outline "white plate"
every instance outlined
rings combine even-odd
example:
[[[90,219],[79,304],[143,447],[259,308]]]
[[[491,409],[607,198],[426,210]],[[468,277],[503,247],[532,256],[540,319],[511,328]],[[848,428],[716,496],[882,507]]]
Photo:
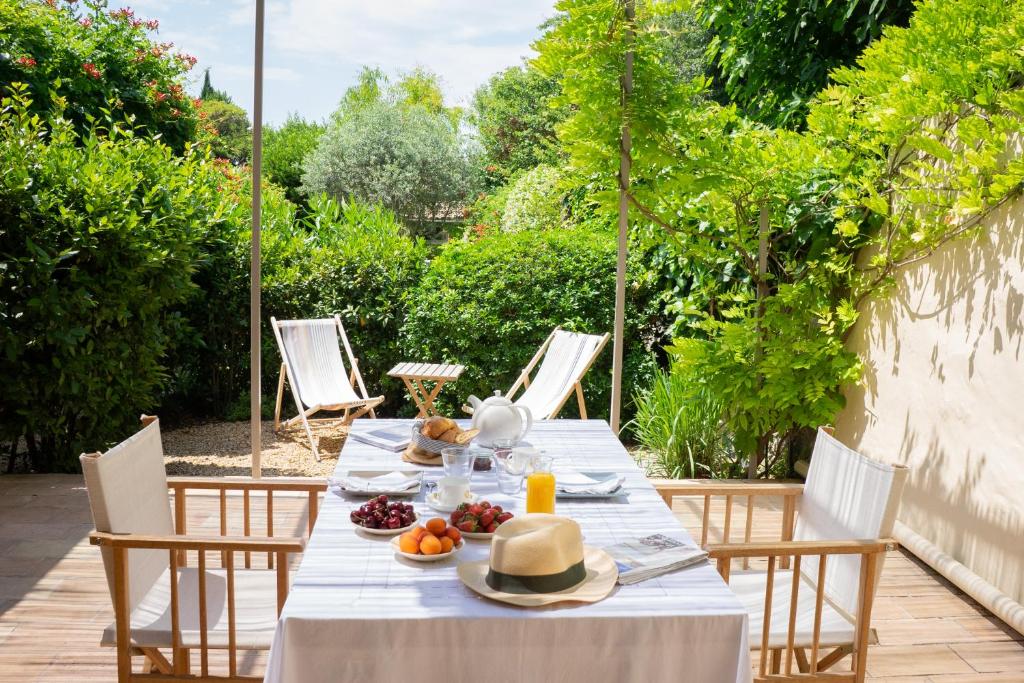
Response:
[[[494,535],[494,533],[472,532],[464,532],[460,531],[461,537],[476,540],[490,540]]]
[[[444,505],[439,501],[437,491],[433,491],[427,495],[425,501],[428,506],[432,509],[439,512],[445,512],[450,513],[456,509],[460,503],[452,506]],[[480,497],[468,491],[466,495],[462,501],[471,504],[477,501]]]
[[[446,559],[455,555],[461,550],[464,545],[464,541],[460,541],[454,546],[452,550],[447,553],[432,555],[412,554],[404,552],[400,550],[400,539],[396,537],[390,542],[396,554],[412,561],[421,562],[433,562]]]
[[[371,536],[396,536],[403,531],[407,531],[415,526],[420,519],[420,515],[414,511],[415,518],[410,526],[401,526],[397,528],[370,528],[366,526],[360,526],[352,521],[352,528],[365,533],[370,533]]]
[[[377,471],[369,470],[353,470],[345,473],[342,478],[347,477],[353,477],[365,479],[371,479],[386,476],[399,475],[404,476],[408,482],[415,479],[416,483],[408,488],[401,489],[389,488],[386,484],[371,490],[349,489],[341,485],[341,478],[331,478],[331,488],[335,491],[355,496],[375,497],[379,495],[386,495],[390,497],[404,497],[413,496],[421,491],[423,472],[414,470]]]

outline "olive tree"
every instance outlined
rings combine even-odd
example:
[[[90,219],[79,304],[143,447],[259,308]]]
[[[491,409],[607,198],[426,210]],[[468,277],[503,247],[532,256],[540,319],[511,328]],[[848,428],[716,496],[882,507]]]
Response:
[[[468,141],[445,113],[433,111],[423,106],[398,104],[381,99],[348,110],[341,116],[336,116],[303,165],[303,192],[310,196],[326,193],[336,198],[381,204],[405,219],[424,221],[442,216],[463,203],[473,187]]]

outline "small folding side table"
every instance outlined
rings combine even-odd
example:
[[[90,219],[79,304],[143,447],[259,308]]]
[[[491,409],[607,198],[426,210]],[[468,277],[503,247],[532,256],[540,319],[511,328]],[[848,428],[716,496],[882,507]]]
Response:
[[[464,370],[464,366],[453,364],[435,364],[407,362],[397,364],[387,374],[403,381],[418,410],[418,417],[425,417],[437,414],[433,404],[445,383],[456,380]],[[428,390],[424,382],[434,382],[433,388]]]

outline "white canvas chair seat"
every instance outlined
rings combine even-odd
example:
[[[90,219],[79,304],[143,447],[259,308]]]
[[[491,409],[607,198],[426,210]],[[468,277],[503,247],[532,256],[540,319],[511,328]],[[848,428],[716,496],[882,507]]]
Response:
[[[745,570],[731,572],[729,586],[746,608],[749,615],[749,641],[757,646],[761,643],[767,575],[766,571]],[[787,646],[789,612],[791,603],[792,570],[777,570],[774,577],[769,647],[773,649],[783,649]],[[855,621],[826,599],[822,604],[820,647],[838,647],[853,643],[855,638]],[[815,585],[804,575],[799,586],[794,647],[810,648],[812,644],[815,608]],[[872,643],[877,641],[872,630]]]
[[[360,403],[363,399],[356,392],[349,381],[340,351],[337,330],[333,319],[278,322],[282,343],[282,355],[289,371],[288,378],[304,408],[336,406]]]
[[[556,417],[573,392],[576,391],[582,418],[586,419],[586,410],[580,382],[608,341],[609,335],[591,335],[566,331],[556,328],[541,347],[506,396],[512,398],[521,385],[526,385],[522,394],[513,402],[517,405],[528,408],[534,419],[550,419]],[[528,382],[528,376],[540,360],[540,366],[534,379]]]
[[[908,471],[906,467],[890,465],[873,460],[844,445],[825,430],[819,429],[799,506],[793,539],[797,541],[823,541],[888,538],[892,535],[900,500]],[[839,608],[855,618],[859,607],[859,583],[861,559],[855,555],[829,557],[825,583],[825,594]],[[875,579],[881,574],[884,558],[884,553],[879,559]],[[815,570],[804,567],[804,576]]]
[[[302,422],[316,460],[321,459],[307,418],[320,410],[345,410],[345,424],[365,413],[375,418],[374,408],[384,401],[384,396],[369,397],[355,357],[339,316],[333,318],[304,320],[271,320],[282,359],[282,364],[275,409],[275,430],[279,429],[285,380],[289,383],[299,415],[286,423]],[[348,371],[341,353],[342,346],[348,359]]]
[[[264,570],[235,570],[235,593],[236,643],[240,650],[266,650],[270,648],[277,621],[276,586],[275,572]],[[165,571],[133,609],[131,615],[131,640],[136,647],[172,648],[170,602],[169,569]],[[227,578],[224,570],[209,568],[206,572],[207,635],[209,647],[213,649],[227,649],[228,643]],[[199,648],[201,644],[199,615],[198,570],[194,568],[179,569],[179,593],[181,646],[187,648]],[[108,646],[116,645],[115,623],[104,630],[102,644]]]

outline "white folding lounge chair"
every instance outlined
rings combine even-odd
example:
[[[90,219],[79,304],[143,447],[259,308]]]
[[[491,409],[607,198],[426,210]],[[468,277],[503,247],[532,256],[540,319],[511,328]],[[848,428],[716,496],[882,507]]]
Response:
[[[603,349],[611,335],[590,335],[565,331],[556,327],[542,345],[505,396],[514,400],[515,404],[529,409],[534,419],[550,419],[556,417],[575,390],[581,419],[587,419],[587,415],[581,381]],[[529,376],[542,357],[543,361],[532,383]],[[525,390],[517,400],[514,395],[522,386]]]
[[[778,482],[746,483],[729,482],[655,483],[667,503],[675,495],[699,495],[705,498],[702,544],[706,543],[708,507],[712,494],[726,496],[725,543],[706,547],[723,577],[748,609],[751,646],[760,650],[760,666],[755,681],[824,681],[843,676],[825,671],[848,655],[852,655],[850,679],[859,683],[865,678],[868,644],[878,642],[869,620],[886,550],[896,548],[892,533],[908,468],[876,462],[843,445],[823,428],[818,433],[805,485]],[[782,496],[784,500],[782,541],[775,543],[749,543],[752,502],[754,496]],[[748,497],[746,543],[727,543],[733,498],[738,496]],[[767,558],[767,569],[744,569],[731,572],[731,559]]]
[[[385,400],[383,396],[369,397],[355,358],[339,316],[326,319],[276,321],[272,316],[271,321],[283,361],[281,365],[276,402],[274,427],[277,432],[281,426],[280,419],[285,381],[290,385],[299,415],[283,423],[287,427],[301,420],[309,438],[314,456],[318,462],[320,457],[308,420],[310,416],[321,410],[344,410],[344,425],[365,414],[376,417],[373,409]],[[338,342],[343,344],[351,372],[346,373]],[[353,384],[357,384],[360,394],[356,393]]]
[[[104,630],[101,645],[117,647],[118,682],[149,680],[262,680],[237,675],[237,651],[269,649],[288,590],[288,554],[302,552],[305,542],[301,537],[273,537],[272,495],[274,491],[303,491],[309,494],[308,527],[311,531],[318,512],[318,495],[326,490],[326,481],[312,479],[166,478],[159,424],[155,417],[143,416],[143,429],[105,453],[84,454],[80,457],[95,528],[89,542],[100,547],[116,620]],[[219,490],[221,503],[220,536],[186,534],[186,491],[190,489]],[[226,491],[244,491],[245,536],[227,535]],[[266,491],[268,512],[267,537],[249,536],[250,492]],[[208,670],[210,649],[228,652],[228,678],[211,678]],[[198,650],[202,679],[190,675],[190,650]],[[249,568],[252,553],[267,553],[267,569]],[[146,656],[145,672],[132,671],[132,656]],[[197,566],[188,568],[186,554],[196,553]],[[235,556],[244,555],[244,567],[235,568]],[[169,488],[175,492],[174,514],[169,503]]]

